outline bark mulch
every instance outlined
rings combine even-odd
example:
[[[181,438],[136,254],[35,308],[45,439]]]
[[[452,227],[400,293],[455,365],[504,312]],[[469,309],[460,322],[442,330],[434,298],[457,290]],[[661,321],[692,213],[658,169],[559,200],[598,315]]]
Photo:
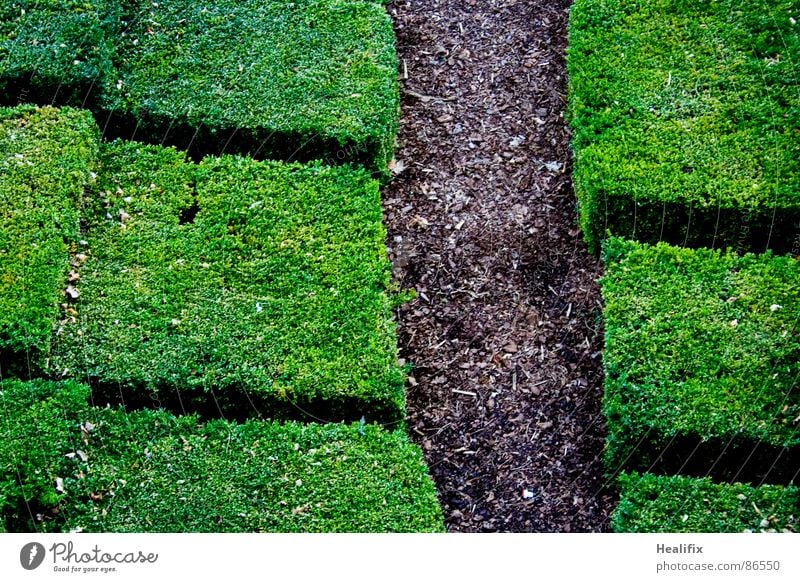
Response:
[[[396,27],[401,68],[402,114],[394,182],[384,192],[384,211],[395,278],[403,289],[416,289],[417,297],[397,310],[401,356],[413,367],[408,387],[410,433],[425,451],[450,531],[606,531],[614,493],[605,489],[601,455],[605,431],[600,409],[602,328],[598,260],[588,254],[576,224],[575,200],[570,180],[569,132],[564,117],[566,94],[565,51],[569,1],[563,0],[397,0],[388,6]]]

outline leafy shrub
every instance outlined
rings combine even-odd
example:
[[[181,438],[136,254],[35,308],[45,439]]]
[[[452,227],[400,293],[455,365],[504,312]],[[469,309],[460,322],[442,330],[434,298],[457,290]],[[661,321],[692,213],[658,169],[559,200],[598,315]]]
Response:
[[[30,352],[29,364],[39,364],[49,353],[50,337],[59,315],[59,304],[65,301],[70,246],[79,243],[79,209],[84,188],[91,180],[99,138],[93,119],[89,114],[72,110],[24,106],[11,109],[0,109],[0,274],[0,354],[7,356],[16,352]]]
[[[401,431],[387,432],[376,426],[340,425],[277,424],[251,420],[240,426],[217,420],[192,432],[174,431],[168,437],[152,441],[121,467],[103,452],[105,460],[95,465],[90,482],[114,489],[114,497],[106,496],[99,502],[85,497],[67,512],[66,529],[124,532],[151,531],[191,532],[195,531],[258,532],[335,532],[442,531],[442,523],[435,492],[420,452]],[[150,435],[146,416],[137,420],[137,431],[127,436],[140,444]],[[98,438],[102,438],[102,425],[98,430]]]
[[[0,499],[7,499],[2,511],[10,530],[73,530],[119,532],[155,531],[300,532],[331,531],[442,531],[442,517],[420,452],[401,431],[390,432],[373,425],[327,425],[249,421],[241,425],[218,420],[201,425],[194,416],[175,417],[163,411],[90,408],[87,403],[88,388],[72,383],[6,382],[2,386],[3,421],[1,437]],[[38,500],[40,519],[26,513],[34,496]]]
[[[695,246],[730,246],[763,250],[767,244],[780,251],[789,249],[800,232],[800,145],[796,132],[800,119],[800,82],[795,64],[800,60],[800,39],[794,22],[800,15],[795,0],[776,0],[766,10],[763,1],[750,0],[621,2],[617,0],[577,0],[571,12],[568,66],[570,81],[569,117],[574,131],[574,181],[580,207],[580,221],[587,241],[596,252],[606,232],[648,242],[664,241]]]
[[[255,162],[239,157],[207,158],[199,167],[183,162],[176,150],[116,142],[104,149],[104,169],[97,187],[100,204],[90,219],[88,258],[82,268],[77,322],[65,328],[55,354],[53,371],[63,375],[95,379],[101,386],[128,386],[169,397],[168,390],[179,389],[181,398],[197,397],[235,408],[257,406],[267,415],[296,416],[312,412],[335,417],[399,419],[404,411],[403,374],[398,366],[390,300],[386,291],[389,280],[378,186],[364,171],[343,167]]]
[[[60,96],[59,101],[81,105],[90,88],[111,72],[115,38],[120,32],[120,4],[118,0],[1,0],[0,5],[0,91],[10,96],[16,94],[25,100],[50,102]]]
[[[716,483],[707,478],[702,479],[680,476],[661,476],[631,473],[620,475],[621,501],[612,516],[611,529],[616,532],[659,533],[729,533],[775,531],[796,532],[800,510],[800,490],[793,486],[784,487],[771,485],[755,487],[738,483],[734,484]]]
[[[624,465],[645,469],[672,440],[696,436],[702,443],[715,439],[723,446],[757,442],[776,447],[796,447],[799,443],[800,400],[797,383],[800,372],[800,337],[796,331],[800,309],[800,264],[793,257],[749,254],[740,257],[730,252],[681,249],[662,243],[654,247],[613,238],[608,241],[605,253],[606,273],[601,283],[605,306],[605,364],[606,372],[604,410],[608,419],[607,464],[612,471]]]
[[[118,63],[120,78],[107,80],[104,99],[107,109],[124,118],[132,114],[137,120],[137,136],[148,135],[160,142],[167,136],[177,145],[204,148],[203,144],[214,144],[213,153],[244,143],[236,152],[289,160],[318,158],[364,162],[373,169],[384,170],[391,157],[399,107],[393,28],[384,7],[377,3],[330,0],[311,0],[291,3],[275,0],[221,0],[199,3],[189,0],[155,3],[148,0],[135,3],[131,23],[121,39]]]
[[[58,503],[59,495],[56,489],[56,479],[68,476],[58,470],[65,464],[64,455],[81,448],[79,424],[86,419],[79,419],[86,408],[89,391],[86,386],[70,382],[55,383],[39,380],[28,382],[5,380],[0,383],[0,517],[0,526],[12,530],[27,527],[33,517]]]

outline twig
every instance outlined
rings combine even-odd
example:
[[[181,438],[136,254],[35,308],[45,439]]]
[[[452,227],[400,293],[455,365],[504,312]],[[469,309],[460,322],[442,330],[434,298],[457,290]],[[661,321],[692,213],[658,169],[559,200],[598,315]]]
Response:
[[[452,392],[455,393],[468,396],[477,397],[477,393],[469,391],[466,391],[458,389],[452,389]]]
[[[411,90],[406,89],[403,92],[408,95],[416,98],[420,100],[425,103],[429,102],[433,100],[446,101],[455,101],[457,97],[453,96],[449,96],[445,97],[428,95],[424,95]]]

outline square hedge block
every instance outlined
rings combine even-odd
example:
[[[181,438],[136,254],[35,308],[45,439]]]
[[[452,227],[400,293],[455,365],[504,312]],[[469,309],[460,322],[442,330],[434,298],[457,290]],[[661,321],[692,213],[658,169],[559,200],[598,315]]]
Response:
[[[800,412],[800,337],[797,326],[800,318],[800,263],[794,257],[748,254],[743,256],[706,249],[680,249],[663,243],[653,246],[611,238],[606,247],[606,273],[600,285],[605,303],[605,394],[603,407],[608,421],[606,460],[610,472],[623,467],[646,469],[653,463],[672,462],[677,470],[683,463],[708,458],[718,470],[725,466],[719,455],[732,455],[740,447],[749,463],[765,462],[768,473],[792,476],[800,467],[798,456]],[[741,464],[728,463],[742,472]],[[769,467],[774,458],[779,464]]]
[[[239,414],[290,417],[401,419],[405,411],[404,374],[398,364],[396,342],[378,184],[361,169],[263,162],[237,157],[208,158],[198,166],[188,162],[175,149],[115,141],[103,148],[103,169],[95,189],[94,209],[87,216],[87,258],[81,267],[76,319],[63,325],[50,372],[63,377],[89,378],[97,386],[112,392],[122,388],[147,399],[148,395],[177,400],[177,406],[196,404]]]
[[[102,103],[111,116],[111,126],[136,127],[136,136],[181,147],[200,154],[241,153],[256,157],[298,161],[324,159],[330,163],[357,162],[386,175],[398,124],[399,94],[393,27],[384,5],[374,2],[331,0],[284,1],[274,0],[217,0],[200,3],[186,0],[166,2],[134,1],[128,8],[129,24],[120,38],[117,63],[118,78],[107,80]]]
[[[685,0],[577,0],[571,10],[568,68],[570,81],[568,114],[573,130],[574,182],[579,204],[581,228],[590,247],[597,253],[607,233],[652,243],[663,241],[684,246],[733,247],[742,250],[788,252],[800,239],[800,73],[795,65],[800,59],[800,37],[796,23],[800,18],[795,0],[771,1],[768,11],[761,0],[719,0],[700,2]]]
[[[9,531],[68,532],[441,532],[444,528],[436,493],[418,446],[411,444],[402,430],[391,431],[372,424],[318,424],[282,423],[251,420],[241,424],[219,420],[201,423],[196,416],[175,416],[163,410],[126,411],[120,408],[89,407],[90,388],[74,382],[4,381],[0,383],[0,527]]]

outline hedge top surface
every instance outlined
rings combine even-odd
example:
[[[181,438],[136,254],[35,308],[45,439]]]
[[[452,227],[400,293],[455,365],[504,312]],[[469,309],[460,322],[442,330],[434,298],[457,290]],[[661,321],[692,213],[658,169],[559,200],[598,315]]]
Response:
[[[278,424],[251,421],[239,426],[217,420],[191,433],[173,430],[166,438],[148,440],[146,459],[139,450],[122,467],[111,458],[94,469],[95,481],[116,484],[115,495],[100,503],[85,500],[68,513],[67,530],[130,532],[435,532],[444,531],[436,494],[420,451],[401,431],[387,432],[375,425],[306,425],[295,423]],[[138,413],[131,427],[111,438],[132,438],[141,445],[153,425],[164,421],[155,415]],[[110,420],[98,429],[98,438],[113,431]]]
[[[0,5],[0,79],[28,79],[35,87],[68,92],[77,87],[85,88],[101,78],[111,70],[115,36],[119,35],[121,7],[118,0],[1,0]]]
[[[199,3],[189,0],[159,3],[139,2],[134,21],[123,36],[119,52],[120,79],[110,79],[105,98],[110,109],[196,127],[262,130],[262,140],[272,132],[290,134],[307,140],[324,139],[337,141],[341,145],[359,143],[391,145],[396,130],[399,102],[393,29],[384,7],[376,3],[329,0],[294,2],[251,0],[221,0]]]
[[[715,483],[707,478],[702,479],[679,476],[661,476],[631,473],[619,475],[619,483],[621,488],[620,503],[612,516],[611,527],[614,532],[648,533],[731,533],[754,532],[796,532],[800,521],[800,490],[796,487],[786,487],[767,485],[755,487],[739,483],[733,484]]]
[[[99,132],[89,112],[65,108],[20,106],[12,108],[0,108],[0,176],[4,186],[0,191],[0,199],[7,216],[21,217],[33,213],[55,210],[45,208],[45,202],[59,210],[60,206],[76,215],[84,187],[91,179],[99,145]],[[70,221],[63,221],[59,228],[65,228],[70,236],[77,235],[77,224]]]
[[[356,417],[382,407],[381,417],[401,418],[404,408],[403,375],[397,359],[391,304],[387,294],[389,279],[378,185],[361,169],[255,161],[238,157],[208,158],[198,166],[183,162],[174,150],[128,143],[108,145],[97,198],[103,201],[90,221],[88,258],[82,268],[77,323],[65,327],[54,357],[53,370],[60,374],[94,377],[104,384],[150,389],[171,388],[215,391],[238,390],[287,403],[334,402],[363,406]]]
[[[420,451],[401,431],[389,432],[375,425],[272,423],[258,421],[236,424],[218,420],[199,425],[196,416],[175,417],[164,411],[93,408],[88,405],[89,388],[72,382],[4,382],[0,383],[0,510],[10,530],[71,531],[140,532],[232,532],[443,531],[442,515]],[[29,506],[46,517],[41,522],[30,523]]]
[[[24,381],[3,379],[0,383],[0,528],[13,529],[20,526],[29,516],[28,507],[55,506],[60,498],[54,486],[55,478],[67,476],[54,469],[64,464],[64,455],[80,448],[80,432],[74,429],[88,418],[82,418],[82,412],[86,410],[90,392],[86,386],[71,382],[56,384],[45,380]]]
[[[0,350],[25,351],[33,347],[46,352],[66,283],[68,264],[68,243],[77,243],[79,234],[79,207],[85,186],[91,182],[99,138],[94,121],[88,113],[69,109],[23,107],[0,109],[0,278]]]
[[[617,0],[577,0],[571,11],[569,60],[570,92],[569,117],[573,126],[576,155],[576,182],[586,193],[597,196],[622,196],[649,201],[670,202],[715,208],[797,208],[800,204],[800,146],[795,129],[800,123],[800,37],[793,22],[799,17],[796,0],[777,0],[766,6],[763,0],[724,0],[704,2],[669,0],[624,3]]]
[[[692,434],[705,438],[741,436],[779,446],[800,445],[797,422],[800,411],[800,391],[796,388],[800,372],[800,285],[800,263],[792,257],[748,254],[743,256],[704,249],[690,250],[660,244],[655,247],[611,238],[605,249],[606,273],[601,284],[605,305],[606,339],[605,353],[606,381],[605,411],[609,418],[609,448],[653,428],[659,435]]]

